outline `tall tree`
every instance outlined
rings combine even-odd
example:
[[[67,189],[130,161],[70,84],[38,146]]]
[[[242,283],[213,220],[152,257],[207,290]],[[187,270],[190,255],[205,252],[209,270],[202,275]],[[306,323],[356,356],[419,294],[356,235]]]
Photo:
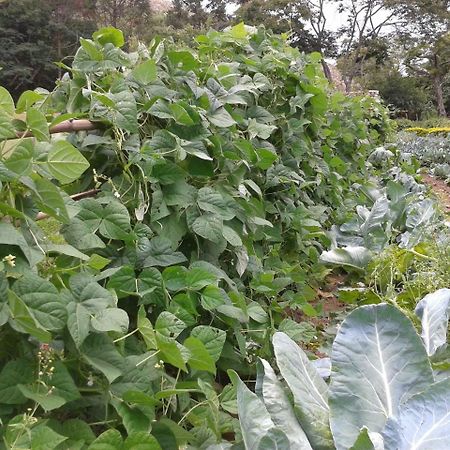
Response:
[[[344,69],[342,74],[347,92],[351,91],[353,80],[361,70],[361,67],[366,59],[366,52],[368,44],[377,40],[386,31],[392,31],[396,25],[401,22],[398,12],[398,8],[393,5],[390,0],[350,0],[345,3],[340,3],[339,8],[339,13],[347,15],[347,23],[341,28],[340,33],[343,38],[341,52],[341,56],[345,62],[342,66]]]
[[[33,89],[38,86],[50,89],[54,87],[54,81],[60,71],[54,63],[74,53],[80,36],[89,36],[95,28],[94,24],[87,21],[81,20],[81,3],[72,3],[70,15],[65,13],[63,9],[69,6],[67,2],[52,0],[7,0],[0,3],[0,84],[4,86],[17,98],[25,89]]]

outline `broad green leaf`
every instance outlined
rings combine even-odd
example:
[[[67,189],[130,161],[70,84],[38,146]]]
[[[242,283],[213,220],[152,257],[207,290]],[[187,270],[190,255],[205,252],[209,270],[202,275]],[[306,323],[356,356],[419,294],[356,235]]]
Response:
[[[198,62],[192,53],[187,51],[171,51],[167,54],[171,63],[176,67],[184,71],[189,71],[194,69],[198,66]]]
[[[255,391],[262,398],[267,409],[275,425],[279,427],[285,434],[292,449],[296,449],[313,450],[305,433],[301,427],[295,415],[294,409],[289,400],[287,393],[277,378],[275,373],[267,361],[261,358],[258,367],[258,373]]]
[[[119,431],[115,429],[109,429],[101,434],[88,448],[88,450],[121,450],[123,443],[122,437]]]
[[[188,360],[188,364],[194,369],[207,371],[215,375],[216,371],[215,363],[212,357],[206,348],[202,341],[194,337],[190,336],[185,340],[183,344],[190,352],[190,357]]]
[[[34,368],[32,363],[28,359],[22,358],[20,359],[12,360],[5,363],[0,373],[0,403],[4,405],[14,405],[26,403],[27,399],[26,398],[17,387],[18,384],[27,384],[32,382],[34,378]]]
[[[165,238],[161,237],[156,237],[151,240],[148,251],[148,255],[144,262],[144,267],[149,267],[156,266],[165,267],[181,263],[186,261],[186,257],[180,252],[174,251],[172,249],[172,245],[171,241]]]
[[[144,85],[148,85],[149,84],[157,79],[157,67],[154,60],[149,59],[137,66],[133,69],[132,74],[135,79],[140,83]]]
[[[31,171],[32,167],[34,150],[32,141],[28,139],[25,139],[15,146],[13,151],[7,158],[4,162],[4,165],[10,170],[15,173],[19,175],[29,175]]]
[[[431,356],[441,347],[447,343],[447,333],[450,310],[450,289],[440,289],[425,296],[417,305],[415,309],[416,315],[421,319],[422,331],[421,336],[425,346],[428,355]]]
[[[217,281],[217,275],[208,271],[208,270],[199,267],[195,267],[189,269],[186,274],[185,279],[187,289],[192,290],[199,290]]]
[[[125,40],[122,31],[119,30],[111,26],[107,26],[109,27],[104,27],[93,33],[93,39],[102,45],[107,45],[105,44],[110,43],[117,47],[121,47],[125,44]]]
[[[224,290],[214,285],[210,285],[203,290],[201,294],[201,301],[203,308],[209,311],[216,309],[221,305],[230,304],[230,300]]]
[[[237,385],[237,402],[239,415],[239,419],[243,440],[245,444],[245,448],[249,450],[265,449],[269,450],[277,447],[271,447],[265,444],[260,447],[261,441],[268,432],[278,429],[273,422],[262,400],[257,395],[250,391],[242,381],[235,375],[236,380],[232,383]]]
[[[8,90],[1,86],[0,87],[0,111],[8,115],[9,116],[13,116],[15,112],[14,100],[8,91]]]
[[[222,232],[223,228],[223,224],[221,218],[215,215],[211,214],[203,214],[194,221],[192,225],[192,230],[198,235],[206,239],[215,243],[220,243],[223,239]]]
[[[229,243],[233,246],[237,247],[241,247],[243,245],[240,237],[236,232],[235,230],[228,226],[224,225],[222,230],[223,236],[227,241]]]
[[[105,237],[109,239],[129,240],[131,228],[130,221],[130,217],[127,208],[121,203],[119,201],[111,200],[104,209],[102,213],[102,220],[98,231]]]
[[[173,119],[174,117],[175,122],[181,125],[189,126],[194,125],[194,122],[184,107],[176,103],[173,103],[169,105],[169,106]]]
[[[223,106],[214,111],[208,114],[207,117],[210,122],[218,127],[223,128],[228,128],[234,125],[237,122],[233,118]]]
[[[156,333],[157,347],[160,352],[161,358],[166,362],[184,371],[187,371],[186,367],[186,363],[190,355],[189,351],[175,340],[164,335]]]
[[[295,409],[300,425],[306,434],[310,443],[313,448],[324,449],[333,448],[333,440],[329,426],[328,387],[300,347],[285,334],[280,332],[276,332],[273,338],[273,342],[274,350],[278,367],[293,396]]]
[[[320,257],[320,260],[324,263],[326,263],[346,267],[363,271],[367,266],[372,258],[372,254],[367,248],[359,246],[350,246],[342,248],[338,248],[328,251],[323,252]]]
[[[64,201],[58,188],[51,182],[43,178],[38,178],[33,181],[36,188],[35,195],[36,204],[40,208],[42,212],[46,213],[51,216],[64,223],[69,223],[69,215]]]
[[[58,396],[63,398],[67,402],[69,402],[80,398],[80,394],[77,388],[73,379],[65,365],[62,361],[57,361],[53,363],[54,370],[53,374],[51,378],[51,383],[54,388],[52,393]]]
[[[80,350],[83,357],[92,367],[103,373],[110,383],[117,379],[123,373],[124,367],[124,359],[116,349],[112,341],[104,334],[90,334],[83,343]]]
[[[167,311],[163,311],[158,317],[155,323],[155,330],[165,337],[174,339],[186,328],[186,324],[181,320],[171,313]]]
[[[337,449],[346,449],[351,447],[357,438],[361,429],[364,425],[372,432],[381,432],[387,420],[398,415],[400,404],[415,394],[423,390],[433,382],[433,376],[425,349],[411,322],[395,307],[385,304],[360,307],[350,313],[340,327],[333,345],[332,356],[332,379],[330,387],[330,421]],[[359,369],[355,375],[355,367]]]
[[[271,135],[277,128],[276,126],[270,125],[266,125],[258,122],[254,119],[250,119],[249,122],[248,128],[248,132],[250,137],[250,139],[255,139],[253,138],[258,137],[262,139],[269,139]]]
[[[156,336],[152,325],[150,321],[146,316],[144,307],[142,306],[138,310],[137,327],[139,332],[143,338],[147,348],[147,350],[156,349],[157,347]]]
[[[65,442],[68,438],[59,434],[49,427],[40,425],[31,430],[31,450],[51,450],[55,449],[60,448],[60,444]]]
[[[27,386],[19,384],[18,387],[22,394],[26,397],[34,401],[40,405],[46,412],[59,408],[67,402],[63,397],[49,392],[50,387],[43,386],[38,384],[32,385]]]
[[[68,244],[51,244],[46,243],[48,244],[42,245],[43,249],[45,250],[47,254],[52,253],[56,253],[77,258],[84,261],[88,261],[89,257],[72,246]]]
[[[90,324],[91,314],[87,308],[83,304],[74,302],[70,302],[67,307],[68,316],[67,325],[69,332],[77,347],[80,347],[88,335],[90,331]]]
[[[16,112],[19,114],[23,113],[37,102],[44,99],[43,95],[31,90],[25,90],[20,96],[17,102]]]
[[[37,109],[32,107],[27,110],[27,115],[26,120],[27,126],[33,134],[34,137],[39,141],[49,141],[50,137],[49,128],[44,114]]]
[[[151,429],[151,425],[150,420],[142,411],[136,408],[132,408],[123,402],[117,400],[113,400],[113,404],[119,416],[121,417],[123,426],[128,434],[129,435],[140,432],[148,433]]]
[[[77,218],[71,220],[69,225],[64,226],[61,230],[64,237],[67,242],[80,250],[88,250],[96,248],[104,248],[105,246],[104,242],[96,235],[94,234],[85,222]]]
[[[244,39],[247,35],[247,31],[244,22],[240,22],[240,23],[230,28],[229,32],[232,37],[236,39]]]
[[[430,449],[437,450],[444,450],[448,449],[450,430],[450,377],[437,383],[433,384],[423,391],[415,395],[400,406],[396,416],[389,419],[383,432],[386,450],[426,450]]]
[[[51,334],[44,328],[40,324],[33,316],[31,312],[26,305],[13,291],[9,291],[8,297],[9,301],[10,317],[9,322],[12,328],[13,328],[17,331],[30,334],[40,341],[46,343],[51,341]]]
[[[99,332],[104,332],[113,331],[124,334],[128,331],[129,321],[128,314],[123,309],[117,308],[108,308],[96,314],[91,320],[91,324],[94,329]]]
[[[123,446],[123,450],[163,450],[154,436],[144,432],[138,432],[132,434],[127,437]]]
[[[236,205],[234,201],[230,198],[226,198],[219,192],[209,187],[205,187],[198,190],[198,195],[197,202],[199,207],[203,210],[214,214],[224,220],[230,220],[234,218],[236,214]]]
[[[201,341],[204,345],[209,354],[215,363],[219,359],[226,339],[226,332],[217,328],[209,326],[200,325],[191,330],[191,336]]]
[[[51,331],[61,330],[65,326],[67,318],[66,304],[61,298],[58,291],[52,283],[28,271],[23,277],[16,281],[12,288],[16,295],[24,302],[32,316],[40,325],[44,329]]]
[[[50,172],[57,180],[63,184],[68,184],[78,179],[89,167],[89,163],[81,153],[81,152],[68,142],[66,141],[58,141],[53,144],[48,154],[48,159],[47,161]]]

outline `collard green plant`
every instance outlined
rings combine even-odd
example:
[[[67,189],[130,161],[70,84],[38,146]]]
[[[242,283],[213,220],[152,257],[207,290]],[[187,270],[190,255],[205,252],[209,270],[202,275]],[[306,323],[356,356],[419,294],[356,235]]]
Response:
[[[242,381],[236,378],[239,417],[246,449],[386,449],[444,449],[448,446],[450,403],[450,376],[435,377],[429,357],[436,351],[436,347],[444,344],[443,330],[447,328],[449,309],[449,289],[442,289],[425,297],[418,306],[417,312],[422,322],[422,341],[411,321],[394,306],[383,304],[360,307],[351,312],[340,327],[332,348],[331,361],[331,379],[329,387],[318,373],[314,365],[296,343],[283,333],[275,333],[273,340],[276,361],[281,377],[281,381],[266,360],[260,359],[255,394],[250,391]],[[276,441],[278,446],[267,445],[269,441]]]
[[[38,447],[44,439],[47,448],[130,448],[145,435],[146,448],[172,450],[185,445],[204,449],[238,433],[235,392],[224,371],[233,367],[243,376],[254,374],[256,356],[270,356],[270,336],[277,327],[305,341],[305,326],[286,317],[285,307],[307,308],[314,281],[321,280],[326,271],[318,257],[328,240],[325,230],[346,198],[354,195],[352,184],[366,177],[365,154],[374,145],[380,144],[390,129],[385,109],[368,98],[352,99],[330,91],[320,67],[318,55],[303,56],[283,39],[261,28],[249,33],[242,23],[225,32],[198,36],[194,48],[184,49],[158,39],[132,53],[124,52],[122,33],[110,27],[95,33],[92,40],[82,39],[79,51],[52,93],[26,91],[15,104],[6,90],[0,88],[0,325],[1,349],[0,400],[1,437],[6,448]],[[284,439],[278,432],[267,438],[270,442]]]

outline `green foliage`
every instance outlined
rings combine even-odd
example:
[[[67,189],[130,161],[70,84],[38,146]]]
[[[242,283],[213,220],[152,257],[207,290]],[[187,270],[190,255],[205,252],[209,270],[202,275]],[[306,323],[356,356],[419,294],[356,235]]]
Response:
[[[6,90],[0,90],[0,128],[2,139],[13,138],[21,131],[32,131],[36,139],[22,137],[2,146],[0,169],[0,227],[0,335],[4,344],[0,357],[4,369],[0,376],[0,418],[5,425],[2,437],[6,446],[26,447],[45,436],[47,449],[70,447],[75,439],[77,448],[132,448],[145,432],[149,448],[176,448],[188,444],[198,449],[221,443],[225,434],[238,433],[234,387],[229,384],[225,369],[234,368],[243,376],[254,373],[256,356],[270,357],[270,337],[278,327],[305,341],[312,331],[286,318],[285,308],[307,309],[313,287],[327,272],[318,257],[329,241],[324,229],[345,209],[345,199],[355,196],[353,184],[367,178],[365,167],[368,150],[386,137],[391,126],[384,109],[369,98],[351,98],[332,93],[322,75],[318,54],[305,56],[262,28],[249,33],[242,23],[228,31],[198,36],[195,49],[183,49],[159,40],[130,54],[122,50],[122,34],[113,28],[102,29],[90,40],[82,39],[71,68],[51,94],[34,96],[25,92],[15,105]],[[98,128],[50,138],[48,122],[71,118],[89,118]],[[60,223],[59,236],[47,237],[35,219],[45,217]],[[75,436],[70,421],[79,417],[86,432]],[[20,106],[27,111],[27,121],[13,119]],[[15,366],[25,379],[10,378]]]
[[[416,332],[411,321],[392,305],[384,304],[360,307],[350,313],[340,327],[333,345],[331,364],[331,380],[328,386],[305,353],[285,333],[275,333],[273,343],[277,365],[283,380],[279,381],[274,371],[266,360],[260,359],[254,395],[236,375],[231,374],[237,389],[237,403],[243,439],[247,449],[291,448],[320,449],[394,449],[407,447],[444,449],[449,431],[448,423],[450,387],[448,371],[439,376],[433,373],[430,357],[435,356],[438,349],[446,346],[450,289],[443,289],[425,297],[419,304],[416,311],[421,320],[423,342]]]

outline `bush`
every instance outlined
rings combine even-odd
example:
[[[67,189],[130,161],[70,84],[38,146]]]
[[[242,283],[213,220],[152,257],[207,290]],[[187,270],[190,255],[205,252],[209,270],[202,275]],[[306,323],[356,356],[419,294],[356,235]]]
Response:
[[[386,110],[369,98],[349,98],[331,91],[323,76],[318,55],[305,56],[262,28],[248,32],[242,23],[227,32],[198,36],[194,49],[183,49],[159,40],[130,54],[122,51],[123,35],[110,27],[94,34],[94,40],[83,40],[71,67],[50,95],[26,91],[15,105],[5,89],[0,90],[0,139],[11,139],[24,130],[32,133],[37,141],[22,137],[14,142],[0,163],[1,195],[0,287],[4,301],[0,304],[0,333],[3,345],[0,399],[3,440],[27,448],[46,438],[47,449],[88,445],[99,435],[91,449],[108,444],[128,448],[144,438],[149,448],[175,449],[186,444],[203,448],[222,441],[222,436],[237,432],[235,389],[229,384],[225,369],[234,368],[242,375],[254,374],[256,356],[270,356],[270,335],[278,328],[304,342],[311,338],[311,328],[286,317],[286,307],[310,310],[311,284],[322,279],[327,270],[319,261],[320,252],[329,241],[324,228],[346,211],[346,199],[355,195],[352,184],[367,177],[365,166],[368,151],[391,132]],[[50,138],[48,120],[54,125],[72,118],[90,119],[84,130]],[[58,239],[49,239],[35,221],[49,217],[61,224]],[[15,120],[15,114],[26,112],[26,120]]]

